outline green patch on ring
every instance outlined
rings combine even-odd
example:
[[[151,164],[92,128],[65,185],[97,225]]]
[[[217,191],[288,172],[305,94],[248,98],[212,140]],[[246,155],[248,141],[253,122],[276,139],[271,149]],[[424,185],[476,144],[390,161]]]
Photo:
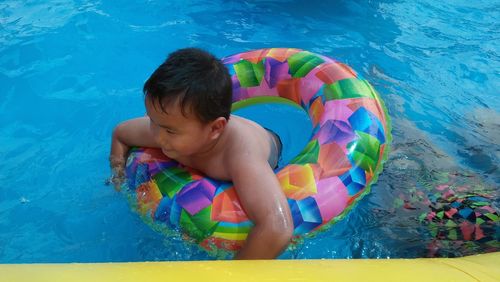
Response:
[[[318,56],[306,51],[304,51],[295,54],[288,58],[288,63],[291,74],[293,78],[299,78],[304,77],[313,69],[324,62],[326,62]]]
[[[180,224],[182,228],[189,236],[193,238],[197,241],[201,241],[212,234],[216,228],[219,223],[211,220],[211,213],[212,207],[211,205],[199,211],[199,212],[194,215],[190,215],[186,210],[182,210],[180,218]]]
[[[355,131],[359,138],[355,141],[348,144],[348,150],[352,153],[350,154],[356,165],[357,165],[366,171],[374,172],[376,168],[379,159],[380,153],[380,141],[376,138],[366,133],[359,131]]]
[[[296,157],[289,162],[292,164],[299,164],[316,163],[318,162],[319,152],[319,144],[317,139],[310,141],[301,153]]]
[[[241,87],[252,87],[259,86],[263,78],[264,74],[264,66],[263,61],[258,62],[260,63],[255,64],[246,60],[242,60],[234,64],[234,68],[238,79],[240,83]]]
[[[327,100],[333,100],[353,98],[370,98],[377,99],[377,95],[373,91],[373,90],[365,80],[361,80],[357,78],[350,78],[346,79],[340,80],[332,84],[325,85],[324,90],[324,94]]]
[[[192,181],[192,177],[190,173],[180,168],[176,167],[172,167],[164,170],[156,174],[153,178],[157,185],[160,191],[163,196],[168,195],[169,198],[173,198],[175,194],[177,194],[181,188]]]

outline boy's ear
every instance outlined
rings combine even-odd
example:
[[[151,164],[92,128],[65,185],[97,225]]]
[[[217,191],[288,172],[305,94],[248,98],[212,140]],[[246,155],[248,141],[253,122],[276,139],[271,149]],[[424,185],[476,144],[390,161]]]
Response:
[[[211,122],[211,130],[210,134],[211,139],[217,139],[222,133],[224,129],[227,124],[227,119],[223,117],[220,117]]]

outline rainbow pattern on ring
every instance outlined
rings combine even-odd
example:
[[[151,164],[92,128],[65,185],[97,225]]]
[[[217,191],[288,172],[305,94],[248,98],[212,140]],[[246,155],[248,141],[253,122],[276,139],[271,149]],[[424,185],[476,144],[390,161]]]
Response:
[[[370,190],[370,185],[375,182],[385,160],[391,139],[389,118],[381,99],[371,85],[349,67],[330,58],[299,49],[273,48],[245,52],[221,59],[230,71],[233,83],[233,102],[250,101],[257,96],[273,96],[286,98],[302,108],[308,113],[313,124],[313,133],[307,146],[286,166],[275,171],[289,203],[295,227],[294,236],[301,236],[336,222],[344,216],[354,203]],[[141,214],[151,218],[153,222],[164,224],[170,229],[179,230],[208,250],[222,249],[232,251],[240,248],[253,224],[245,215],[232,184],[208,178],[165,157],[159,149],[137,148],[132,150],[127,163],[127,174],[130,191],[136,195],[138,209]]]

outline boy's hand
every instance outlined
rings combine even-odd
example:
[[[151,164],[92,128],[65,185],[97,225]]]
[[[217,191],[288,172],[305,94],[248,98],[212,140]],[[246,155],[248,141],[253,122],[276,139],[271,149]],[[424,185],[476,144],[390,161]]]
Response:
[[[107,183],[109,184],[113,184],[116,191],[120,191],[121,190],[121,186],[124,182],[126,178],[125,175],[125,161],[123,158],[112,156],[110,156],[109,160],[112,173],[111,177],[108,179]]]
[[[111,144],[111,151],[109,160],[112,171],[112,176],[107,181],[108,185],[112,183],[117,191],[119,191],[122,183],[125,181],[125,165],[129,150],[131,146],[150,147],[159,147],[154,140],[154,138],[150,131],[149,117],[141,117],[123,122],[116,126],[113,132]]]
[[[117,157],[113,155],[112,154],[109,158],[110,166],[112,169],[116,168],[120,168],[124,169],[125,167],[126,160],[122,157]]]

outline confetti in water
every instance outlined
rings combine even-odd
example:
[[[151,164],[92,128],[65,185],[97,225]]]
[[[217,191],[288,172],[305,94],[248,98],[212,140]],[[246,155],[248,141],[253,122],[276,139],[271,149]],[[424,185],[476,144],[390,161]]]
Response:
[[[24,204],[31,202],[30,201],[30,200],[24,197],[21,197],[20,200],[21,203]]]

